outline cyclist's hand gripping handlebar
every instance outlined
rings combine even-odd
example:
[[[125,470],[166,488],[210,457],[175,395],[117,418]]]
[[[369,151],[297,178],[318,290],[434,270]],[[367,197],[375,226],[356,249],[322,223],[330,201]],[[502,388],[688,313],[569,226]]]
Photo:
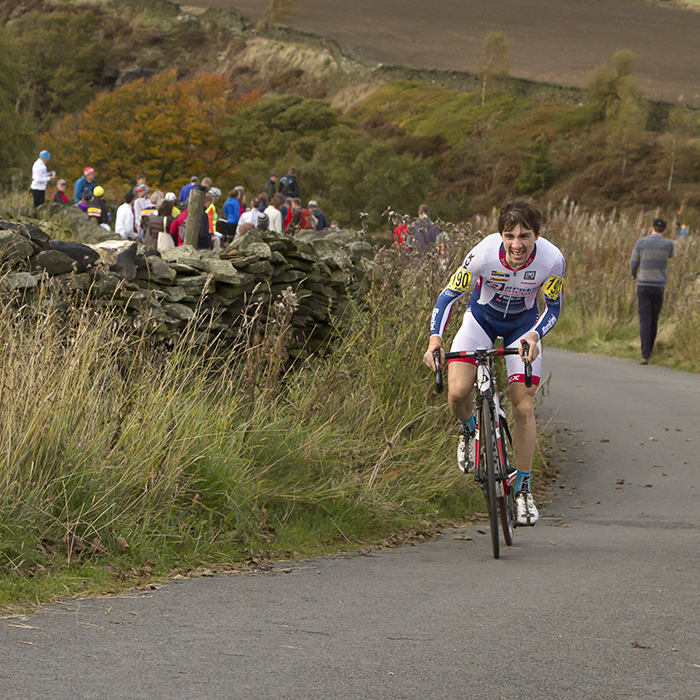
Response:
[[[532,385],[532,366],[530,362],[528,357],[529,353],[529,343],[525,340],[521,340],[521,346],[523,353],[523,360],[525,367],[524,371],[525,375],[525,386],[529,389]]]
[[[433,351],[433,356],[435,364],[435,379],[436,389],[437,393],[442,393],[443,387],[441,357],[440,347],[436,347]]]

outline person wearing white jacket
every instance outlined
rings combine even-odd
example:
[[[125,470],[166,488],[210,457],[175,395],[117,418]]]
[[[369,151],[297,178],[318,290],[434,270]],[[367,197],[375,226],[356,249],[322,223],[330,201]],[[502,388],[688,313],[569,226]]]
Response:
[[[32,180],[30,188],[33,198],[34,207],[36,208],[45,202],[45,195],[47,184],[54,179],[56,174],[53,170],[49,172],[46,165],[50,158],[50,153],[44,149],[39,155],[39,157],[33,165],[32,170]]]

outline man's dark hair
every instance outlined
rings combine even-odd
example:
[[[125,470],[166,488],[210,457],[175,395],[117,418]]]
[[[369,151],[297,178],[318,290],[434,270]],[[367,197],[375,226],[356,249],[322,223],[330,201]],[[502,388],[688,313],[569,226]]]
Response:
[[[124,202],[128,204],[132,203],[135,197],[135,196],[132,190],[127,191],[127,192],[124,197]]]
[[[296,168],[292,166],[288,170],[288,174],[292,176],[295,176],[296,174]]]
[[[516,198],[505,203],[500,211],[498,221],[498,229],[499,233],[510,232],[519,224],[524,228],[532,231],[536,236],[539,235],[540,228],[542,221],[542,214],[531,199],[527,198]]]
[[[251,203],[252,208],[257,209],[259,208],[263,200],[259,200],[261,199],[257,197],[253,199],[252,204]]]
[[[419,216],[424,213],[429,215],[430,214],[430,210],[428,205],[427,204],[423,204],[419,206],[418,213]]]

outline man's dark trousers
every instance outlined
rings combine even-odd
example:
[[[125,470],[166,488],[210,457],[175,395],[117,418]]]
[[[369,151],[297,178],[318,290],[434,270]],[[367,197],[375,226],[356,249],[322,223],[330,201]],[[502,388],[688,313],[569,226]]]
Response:
[[[664,292],[664,288],[655,286],[645,285],[637,285],[637,291],[641,346],[641,354],[643,359],[649,359],[656,339],[658,324],[658,320],[663,302]]]

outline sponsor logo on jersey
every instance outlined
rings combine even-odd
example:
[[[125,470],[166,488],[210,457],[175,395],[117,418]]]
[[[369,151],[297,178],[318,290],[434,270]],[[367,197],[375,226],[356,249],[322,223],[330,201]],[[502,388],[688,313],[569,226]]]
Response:
[[[564,280],[560,277],[553,275],[548,279],[543,286],[544,295],[551,300],[557,300],[560,294],[563,286]]]
[[[503,272],[502,271],[492,270],[491,273],[491,278],[509,279],[511,274]]]
[[[526,271],[524,274],[524,279],[527,280],[534,280],[536,276],[536,271]]]
[[[467,291],[471,284],[472,273],[464,268],[459,268],[451,277],[448,285],[448,289],[459,293]]]
[[[505,287],[505,282],[497,280],[486,280],[486,286],[496,291],[503,291]]]

